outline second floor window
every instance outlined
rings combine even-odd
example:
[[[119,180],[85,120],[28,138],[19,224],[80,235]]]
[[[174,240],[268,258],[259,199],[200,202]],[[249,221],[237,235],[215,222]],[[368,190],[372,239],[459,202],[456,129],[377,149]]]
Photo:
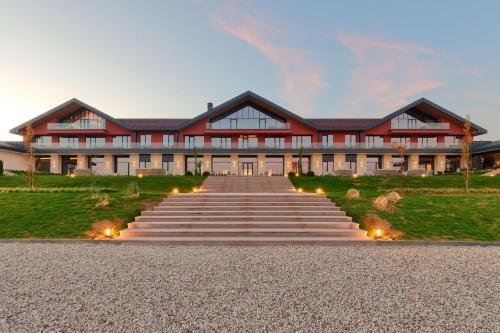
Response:
[[[460,147],[462,138],[461,136],[445,136],[444,140],[446,148],[447,147],[452,147],[457,146],[455,147]]]
[[[418,146],[419,148],[436,147],[437,145],[437,137],[419,137],[418,140]]]
[[[323,147],[333,147],[334,143],[334,136],[331,134],[325,134],[321,135],[321,142]]]
[[[248,135],[243,135],[238,138],[238,148],[254,148],[258,147],[258,141],[256,136]]]
[[[103,137],[86,137],[86,147],[89,148],[103,148],[105,145],[105,138]]]
[[[345,136],[345,146],[356,146],[356,141],[357,143],[356,136],[357,135],[348,134],[346,135]]]
[[[114,136],[113,139],[113,145],[114,147],[123,148],[128,148],[130,147],[130,143],[131,141],[130,136],[126,135],[128,136]]]
[[[212,137],[211,140],[211,145],[214,147],[222,148],[227,149],[231,148],[231,138],[229,137]]]
[[[139,142],[141,147],[151,147],[151,135],[149,134],[141,134],[139,137]]]
[[[365,139],[366,145],[368,148],[383,147],[383,140],[384,140],[383,136],[373,136],[369,135],[371,136],[366,136]]]
[[[402,146],[408,148],[409,148],[411,144],[411,140],[410,137],[391,137],[391,144],[394,146]]]
[[[204,147],[204,136],[191,135],[187,135],[186,137],[185,135],[185,148],[200,148]]]
[[[163,146],[166,147],[174,147],[175,143],[175,135],[171,134],[164,134],[163,137]]]
[[[140,154],[139,157],[139,168],[142,169],[146,169],[151,168],[151,155],[149,154]]]
[[[45,146],[50,146],[52,143],[52,136],[36,136],[33,141],[36,145]]]
[[[285,144],[284,143],[284,137],[266,137],[265,140],[265,147],[270,148],[276,148],[283,149]]]
[[[79,143],[78,137],[60,137],[59,140],[59,146],[69,148],[77,148],[78,146],[78,141]]]
[[[312,143],[311,140],[312,142],[311,136],[292,136],[292,148],[311,147]]]

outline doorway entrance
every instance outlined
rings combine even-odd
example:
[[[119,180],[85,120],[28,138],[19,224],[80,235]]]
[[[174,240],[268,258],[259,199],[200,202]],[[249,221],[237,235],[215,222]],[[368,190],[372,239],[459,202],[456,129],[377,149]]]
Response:
[[[252,176],[257,174],[257,156],[240,156],[239,159],[239,175],[242,176]]]

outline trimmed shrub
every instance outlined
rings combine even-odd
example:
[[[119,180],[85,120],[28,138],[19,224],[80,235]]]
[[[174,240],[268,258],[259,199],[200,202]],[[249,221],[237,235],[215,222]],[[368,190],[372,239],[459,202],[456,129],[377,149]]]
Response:
[[[210,172],[208,171],[204,171],[202,175],[203,176],[205,177],[210,176]]]
[[[389,201],[395,203],[393,202],[397,202],[402,199],[402,198],[398,192],[394,191],[392,191],[386,196]]]
[[[93,223],[91,229],[84,233],[86,236],[95,239],[102,239],[109,238],[105,234],[105,229],[110,229],[111,233],[110,237],[112,238],[118,235],[120,230],[124,228],[126,225],[125,221],[118,219],[111,220],[104,220]]]
[[[3,176],[4,174],[3,162],[4,161],[0,160],[0,176]]]
[[[193,173],[190,171],[186,171],[185,176],[193,176]]]
[[[376,214],[368,214],[363,218],[362,223],[363,228],[368,231],[368,236],[370,237],[381,239],[392,239],[401,237],[405,234],[392,228],[390,222],[382,218]],[[376,237],[376,229],[380,229],[382,232],[382,236]]]
[[[306,174],[306,176],[315,176],[315,173],[312,171],[308,171]]]
[[[129,183],[127,188],[126,191],[126,197],[131,198],[137,198],[140,196],[138,183],[136,182],[133,182]]]
[[[95,197],[96,202],[95,207],[100,208],[106,207],[110,205],[109,199],[110,199],[109,195],[105,193],[103,193],[96,195],[96,199]]]
[[[374,200],[372,205],[376,208],[383,211],[389,211],[387,212],[394,211],[395,208],[389,200],[384,196],[379,196]]]
[[[349,189],[346,194],[346,197],[352,199],[356,199],[360,198],[360,192],[358,190],[354,189]]]
[[[288,172],[288,177],[295,177],[295,173],[293,171],[289,171],[291,172]]]

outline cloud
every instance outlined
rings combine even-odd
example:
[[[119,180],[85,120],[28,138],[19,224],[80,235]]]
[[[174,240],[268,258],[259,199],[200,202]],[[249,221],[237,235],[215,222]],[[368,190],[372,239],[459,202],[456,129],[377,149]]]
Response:
[[[313,60],[313,53],[302,48],[283,46],[282,36],[289,35],[285,30],[262,21],[240,9],[233,3],[229,3],[226,7],[211,16],[211,24],[216,28],[233,37],[243,41],[256,49],[261,53],[278,68],[281,75],[282,91],[287,102],[297,112],[303,113],[312,112],[314,99],[322,88],[326,86],[322,66]]]
[[[354,56],[356,64],[352,73],[350,91],[347,103],[348,109],[355,112],[368,107],[373,107],[382,113],[387,113],[387,110],[404,105],[422,93],[445,86],[447,84],[438,78],[442,65],[442,59],[446,56],[439,52],[429,48],[415,44],[380,40],[368,38],[339,31],[337,35],[338,40],[348,48]]]

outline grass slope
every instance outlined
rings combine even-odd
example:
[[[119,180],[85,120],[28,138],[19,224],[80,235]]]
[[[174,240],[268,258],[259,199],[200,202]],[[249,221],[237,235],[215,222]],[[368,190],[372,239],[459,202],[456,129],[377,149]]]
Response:
[[[38,175],[34,184],[39,188],[53,188],[66,189],[91,187],[94,180],[96,187],[106,188],[106,193],[111,197],[109,206],[101,208],[95,208],[95,200],[90,199],[91,192],[84,192],[26,193],[20,192],[0,193],[0,238],[81,238],[94,222],[107,219],[120,219],[126,222],[132,221],[135,216],[139,215],[142,209],[157,202],[166,196],[174,187],[178,187],[181,191],[188,191],[194,186],[200,186],[203,177],[170,176],[166,177],[118,177],[107,176],[93,177],[78,177],[72,178],[63,176],[47,175]],[[20,176],[5,176],[0,178],[0,188],[7,187],[21,187],[26,185],[25,177]],[[141,197],[132,199],[126,197],[126,189],[131,182],[138,182]]]
[[[460,193],[459,189],[463,187],[463,176],[459,175],[451,176],[415,177],[371,177],[367,176],[355,178],[341,177],[290,177],[296,187],[301,187],[306,191],[313,192],[316,188],[321,187],[331,199],[346,210],[348,215],[352,216],[354,221],[362,222],[364,216],[369,213],[374,213],[389,221],[394,228],[405,233],[404,239],[439,239],[489,241],[500,241],[500,177],[473,176],[472,185],[475,190],[488,189],[489,194],[474,193],[468,194]],[[442,189],[439,194],[411,193],[403,194],[403,199],[396,204],[396,211],[391,213],[380,211],[372,207],[372,202],[377,196],[385,194],[394,188],[413,189]],[[361,195],[361,199],[348,199],[344,196],[349,188],[359,189]],[[449,189],[456,193],[446,193]]]

